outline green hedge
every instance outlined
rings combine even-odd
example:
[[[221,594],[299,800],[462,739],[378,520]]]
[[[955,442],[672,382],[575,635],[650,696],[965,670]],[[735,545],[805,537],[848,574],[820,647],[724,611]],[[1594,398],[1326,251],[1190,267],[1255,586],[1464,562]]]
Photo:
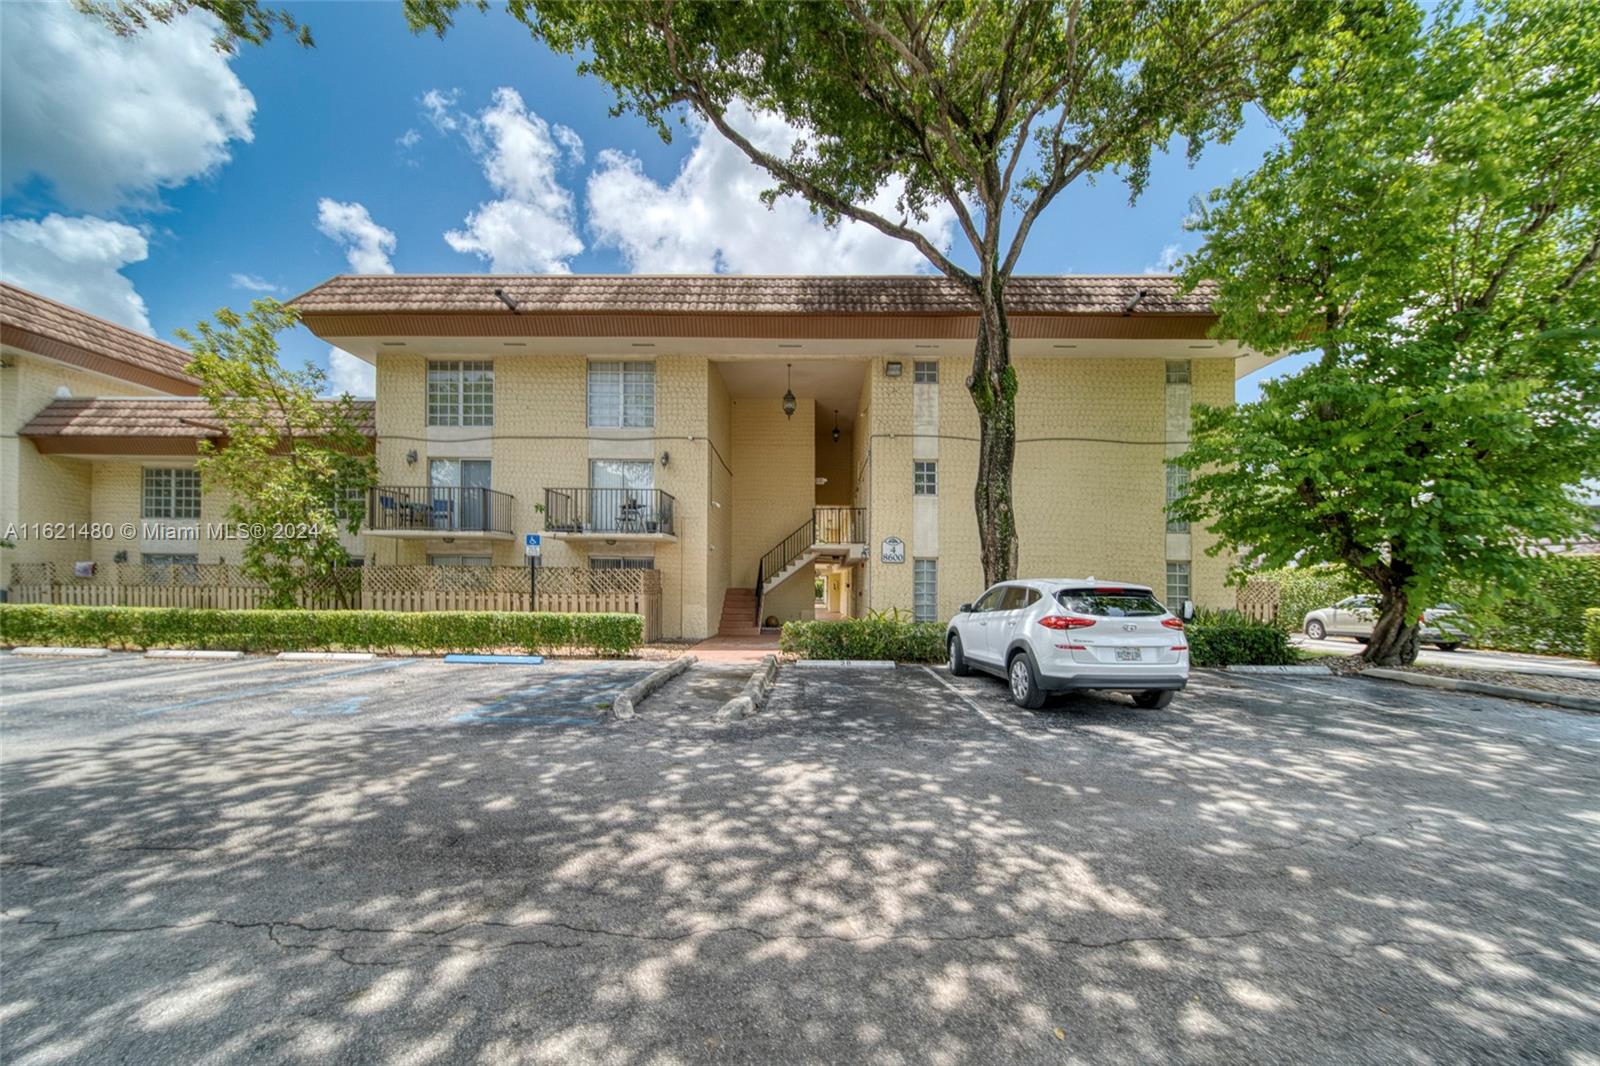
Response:
[[[250,652],[307,651],[466,652],[518,647],[534,653],[569,648],[605,655],[627,655],[643,642],[643,620],[638,615],[482,612],[420,612],[273,610],[228,610],[116,607],[78,607],[0,604],[0,643],[10,645],[76,646],[148,649],[169,647],[239,650]]]
[[[1588,608],[1585,612],[1585,645],[1587,658],[1600,664],[1600,608]]]
[[[1299,661],[1299,655],[1291,645],[1286,630],[1274,623],[1253,621],[1233,611],[1199,613],[1186,627],[1191,665],[1197,667],[1218,667],[1236,665],[1289,665]]]
[[[1585,654],[1585,610],[1600,605],[1600,556],[1557,556],[1542,557],[1533,562],[1536,575],[1534,586],[1525,594],[1510,597],[1492,610],[1475,617],[1479,630],[1474,643],[1482,647],[1511,651],[1556,653],[1576,656]]]
[[[901,662],[941,662],[945,657],[944,639],[946,627],[943,623],[903,621],[899,618],[875,618],[788,622],[782,627],[781,648],[786,653],[807,659],[890,660]]]

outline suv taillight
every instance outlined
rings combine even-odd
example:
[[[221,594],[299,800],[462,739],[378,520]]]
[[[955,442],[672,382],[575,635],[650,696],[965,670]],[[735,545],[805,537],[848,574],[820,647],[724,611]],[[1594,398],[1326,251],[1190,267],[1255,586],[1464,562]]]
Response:
[[[1062,615],[1052,615],[1039,619],[1038,624],[1052,630],[1067,630],[1092,626],[1096,624],[1095,619],[1076,616]]]
[[[1181,631],[1185,629],[1185,623],[1178,618],[1172,617],[1162,619],[1161,623],[1164,627],[1175,630]]]

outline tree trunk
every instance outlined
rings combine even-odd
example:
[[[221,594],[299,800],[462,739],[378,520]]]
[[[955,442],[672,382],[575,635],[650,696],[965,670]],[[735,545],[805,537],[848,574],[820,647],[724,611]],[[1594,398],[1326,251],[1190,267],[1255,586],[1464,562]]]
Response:
[[[1369,643],[1363,656],[1366,661],[1376,666],[1401,666],[1413,664],[1417,656],[1419,627],[1413,615],[1403,583],[1385,572],[1377,581],[1380,595],[1379,614]]]
[[[980,316],[972,374],[967,383],[979,417],[979,455],[975,502],[985,586],[1017,576],[1018,547],[1012,491],[1015,448],[1015,415],[1016,377],[1009,360],[1009,331],[999,282],[980,293]]]

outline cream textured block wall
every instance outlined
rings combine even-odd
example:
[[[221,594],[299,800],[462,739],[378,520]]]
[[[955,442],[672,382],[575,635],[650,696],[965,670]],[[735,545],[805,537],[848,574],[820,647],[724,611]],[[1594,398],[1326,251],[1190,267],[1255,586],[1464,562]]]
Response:
[[[1022,575],[1089,576],[1147,584],[1164,596],[1168,545],[1165,514],[1166,415],[1165,359],[1044,357],[1016,358],[1018,382],[1018,438],[1013,485],[1020,545],[1019,570]],[[977,471],[978,416],[964,385],[971,359],[964,355],[939,357],[937,447],[917,442],[910,357],[900,378],[887,378],[882,357],[871,361],[857,438],[864,436],[866,477],[857,498],[871,509],[873,545],[866,572],[866,605],[875,610],[912,608],[912,560],[920,556],[938,559],[938,614],[943,619],[984,590],[973,494]],[[1193,534],[1191,591],[1198,606],[1217,607],[1233,603],[1224,581],[1230,559],[1203,554],[1214,539],[1197,528]],[[917,456],[935,456],[938,465],[937,534],[920,544],[914,513],[929,502],[912,494],[912,462]],[[1219,359],[1191,362],[1195,402],[1225,404],[1233,401],[1233,363]],[[891,535],[906,541],[906,564],[881,563],[881,541]]]
[[[800,397],[794,417],[785,419],[778,399],[737,398],[732,404],[734,518],[732,583],[744,587],[754,586],[761,557],[810,519],[815,497],[814,417],[815,405],[810,398]],[[762,616],[776,616],[781,622],[812,616],[814,568],[805,567],[777,588],[764,600]]]
[[[718,627],[726,592],[732,582],[734,555],[733,529],[735,497],[732,463],[732,403],[721,372],[712,364],[708,374],[707,440],[705,461],[708,473],[709,494],[707,514],[708,531],[706,597],[708,634]]]
[[[160,396],[156,390],[53,362],[9,347],[4,350],[4,368],[0,370],[0,534],[9,526],[38,523],[84,523],[92,521],[92,471],[86,461],[40,454],[32,441],[19,438],[16,433],[65,388],[71,396]],[[8,565],[0,581],[9,581],[9,563],[52,562],[61,570],[78,561],[97,561],[99,544],[83,539],[47,540],[18,537],[15,548],[0,553],[0,561]]]

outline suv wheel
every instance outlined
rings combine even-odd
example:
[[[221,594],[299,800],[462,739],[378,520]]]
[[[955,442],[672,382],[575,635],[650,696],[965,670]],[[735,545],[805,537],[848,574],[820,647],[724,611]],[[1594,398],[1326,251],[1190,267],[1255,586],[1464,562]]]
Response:
[[[1019,706],[1028,709],[1038,709],[1045,701],[1045,694],[1040,686],[1028,655],[1024,652],[1017,652],[1008,665],[1008,685],[1012,701]]]
[[[1324,624],[1318,620],[1314,619],[1306,623],[1305,632],[1307,637],[1314,640],[1321,640],[1325,638],[1326,632]]]
[[[968,676],[971,671],[965,659],[959,636],[951,633],[947,643],[947,660],[950,673],[954,676]]]
[[[1137,707],[1148,709],[1159,709],[1167,707],[1173,700],[1175,693],[1171,690],[1143,690],[1133,693],[1133,701]]]

